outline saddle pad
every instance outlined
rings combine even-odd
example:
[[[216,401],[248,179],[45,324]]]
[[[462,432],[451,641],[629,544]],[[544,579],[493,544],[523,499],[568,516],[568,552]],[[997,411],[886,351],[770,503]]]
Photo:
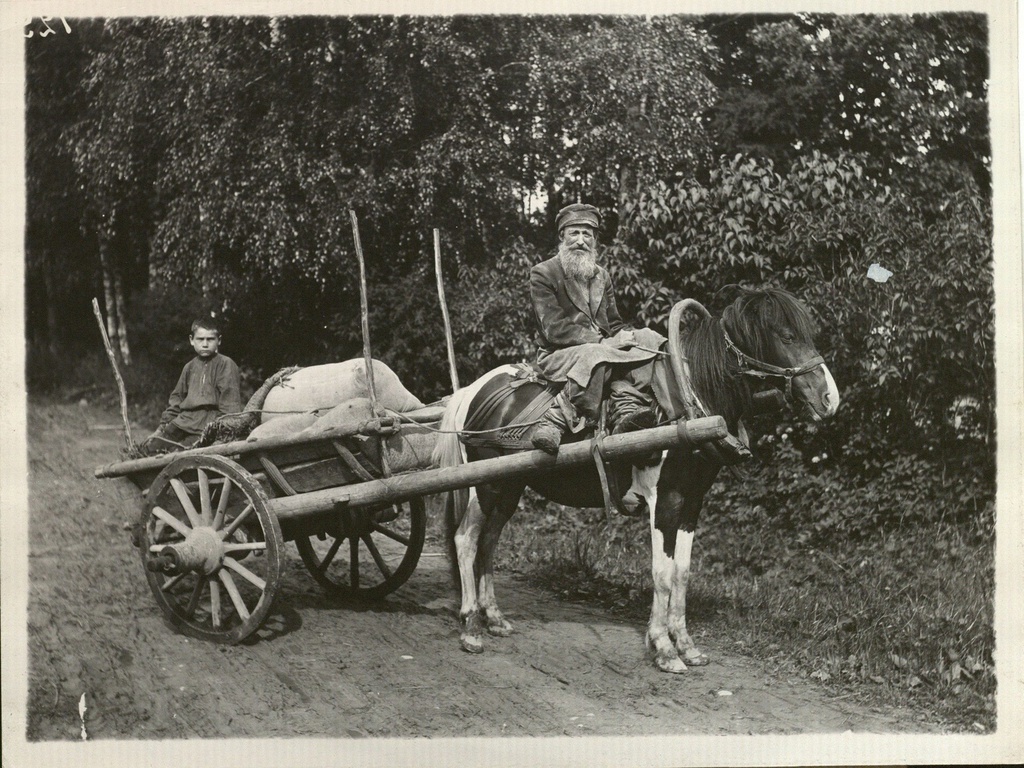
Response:
[[[483,387],[472,403],[460,438],[465,445],[500,448],[506,450],[520,450],[532,448],[532,444],[525,437],[526,432],[551,406],[559,389],[543,380],[536,370],[521,363],[515,376],[497,376]],[[518,394],[520,389],[527,384],[537,385],[534,396],[523,402],[507,423],[497,428],[487,426],[497,411],[511,398]]]

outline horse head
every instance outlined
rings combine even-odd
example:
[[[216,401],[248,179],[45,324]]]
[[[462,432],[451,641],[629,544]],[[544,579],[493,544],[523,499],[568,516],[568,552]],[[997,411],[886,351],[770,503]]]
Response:
[[[746,291],[724,311],[719,322],[728,357],[734,361],[737,373],[755,384],[777,389],[792,403],[803,407],[815,422],[831,418],[836,412],[840,400],[836,383],[815,345],[816,325],[805,305],[790,293],[775,287],[758,291]]]

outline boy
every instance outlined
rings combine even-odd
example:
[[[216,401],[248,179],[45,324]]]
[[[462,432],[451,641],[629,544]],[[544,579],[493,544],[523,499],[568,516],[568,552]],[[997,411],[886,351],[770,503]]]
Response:
[[[160,427],[144,441],[140,449],[144,455],[152,455],[189,448],[197,441],[207,424],[222,414],[241,412],[239,369],[234,361],[218,352],[220,334],[215,322],[210,319],[200,319],[193,322],[189,338],[196,355],[184,368],[169,398],[169,403],[160,420]]]

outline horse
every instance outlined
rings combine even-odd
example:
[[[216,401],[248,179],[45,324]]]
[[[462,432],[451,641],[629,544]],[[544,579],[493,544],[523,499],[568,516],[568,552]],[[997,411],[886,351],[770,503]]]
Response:
[[[669,403],[658,402],[659,415],[668,420],[704,415],[722,415],[731,435],[745,435],[743,418],[757,412],[757,401],[767,394],[790,403],[813,421],[825,421],[834,415],[840,402],[836,383],[815,346],[816,326],[806,306],[786,290],[771,288],[755,291],[745,290],[716,318],[698,305],[701,315],[680,332],[681,303],[674,308],[669,324],[668,353],[657,356],[655,366],[673,365],[675,374],[662,380],[672,382]],[[617,473],[634,481],[629,492],[638,492],[646,503],[650,524],[654,597],[645,641],[659,670],[683,674],[689,666],[704,666],[710,659],[695,644],[686,629],[685,601],[693,540],[704,497],[723,465],[720,452],[677,447],[617,467]],[[597,469],[592,465],[589,472],[577,468],[488,483],[446,494],[445,525],[453,573],[461,587],[460,618],[460,648],[473,654],[484,651],[483,634],[505,638],[514,631],[497,605],[493,585],[494,556],[501,531],[516,510],[526,485],[551,501],[574,507],[596,507],[604,505]],[[501,447],[464,445],[459,436],[474,408],[517,375],[516,366],[498,367],[452,395],[442,419],[440,436],[433,455],[434,465],[448,467],[509,453]],[[515,417],[535,399],[544,382],[522,381],[501,404],[487,409],[485,423],[473,423],[473,429],[496,429],[517,422]]]

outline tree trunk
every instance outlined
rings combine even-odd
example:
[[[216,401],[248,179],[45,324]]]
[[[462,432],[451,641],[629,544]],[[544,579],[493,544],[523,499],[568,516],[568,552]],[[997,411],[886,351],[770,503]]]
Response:
[[[107,333],[109,338],[118,342],[117,347],[123,364],[129,365],[131,361],[126,332],[126,325],[124,319],[124,307],[123,292],[120,279],[115,270],[110,255],[110,247],[112,236],[109,225],[100,225],[98,232],[98,240],[102,279],[103,283]]]
[[[639,177],[628,163],[624,162],[619,169],[618,209],[617,238],[621,239],[624,235],[626,215],[625,206],[631,191],[637,191],[639,186]],[[646,121],[647,93],[641,96],[639,107],[629,109],[629,114],[632,124],[631,129],[635,136],[641,136],[645,133],[649,133]],[[631,187],[637,187],[637,190],[631,190]]]
[[[112,339],[117,338],[116,304],[114,296],[113,283],[109,254],[109,234],[102,226],[98,234],[100,263],[103,285],[106,326],[108,337]]]
[[[117,316],[116,321],[118,332],[118,343],[123,363],[127,366],[131,366],[131,356],[127,334],[127,321],[125,307],[124,294],[120,275],[115,269],[114,274],[114,285],[115,305]]]

